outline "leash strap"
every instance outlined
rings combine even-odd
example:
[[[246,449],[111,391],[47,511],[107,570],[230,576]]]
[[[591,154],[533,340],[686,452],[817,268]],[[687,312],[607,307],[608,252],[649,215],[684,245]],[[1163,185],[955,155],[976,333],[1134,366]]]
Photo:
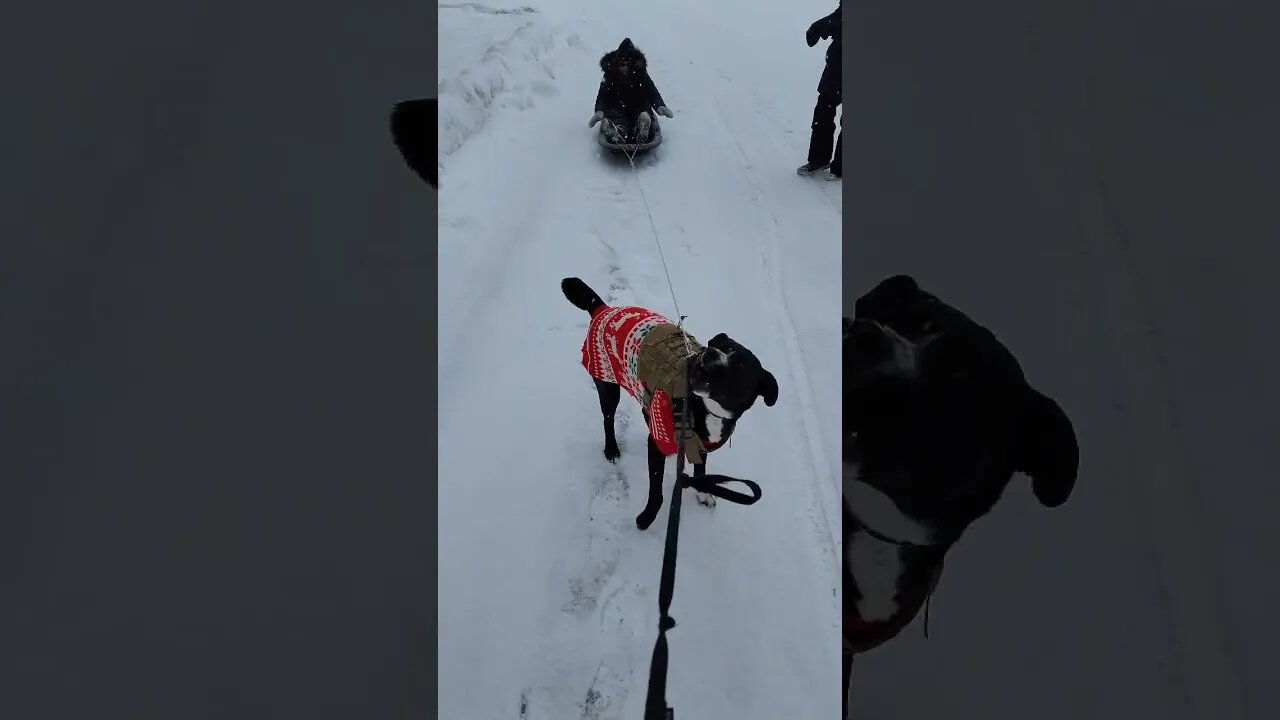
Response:
[[[722,475],[706,475],[700,478],[696,477],[682,477],[683,485],[740,505],[751,505],[758,501],[762,494],[761,486],[751,480],[735,478]],[[726,483],[740,483],[748,488],[750,495],[723,487]]]
[[[668,705],[665,696],[668,671],[668,643],[665,633],[676,626],[676,622],[668,613],[673,594],[677,555],[680,513],[683,490],[690,487],[737,504],[750,505],[758,501],[762,494],[761,487],[753,481],[721,475],[687,476],[685,470],[684,442],[692,431],[688,406],[684,398],[673,398],[673,417],[679,418],[676,424],[677,445],[681,449],[676,458],[676,482],[672,494],[659,587],[659,630],[652,657],[643,720],[674,720],[674,709]],[[748,489],[749,494],[722,487],[729,483],[740,483]],[[686,361],[685,372],[685,388],[689,387],[689,369]]]
[[[680,451],[677,455],[676,483],[672,493],[659,588],[659,630],[651,661],[650,674],[645,706],[644,720],[674,720],[674,709],[668,706],[665,697],[668,668],[668,646],[666,632],[677,625],[668,613],[673,594],[677,554],[681,502],[685,485],[684,466],[684,453]],[[688,403],[680,402],[678,415],[681,419],[677,424],[677,444],[681,448],[688,429]],[[686,366],[686,382],[688,379],[688,371]]]
[[[648,688],[645,707],[645,720],[674,720],[674,709],[667,705],[665,697],[669,653],[666,632],[676,626],[676,622],[668,613],[673,594],[678,545],[679,517],[684,487],[690,487],[741,505],[752,505],[763,495],[760,486],[753,481],[718,475],[709,475],[696,479],[684,475],[683,468],[678,468],[676,488],[672,496],[659,588],[659,631],[652,656]],[[722,487],[727,482],[739,482],[751,489],[750,495]],[[682,460],[677,460],[677,465],[683,465]]]
[[[673,595],[679,527],[679,515],[682,493],[681,481],[678,476],[676,489],[672,497],[659,589],[659,631],[652,656],[648,689],[645,706],[644,720],[674,720],[674,709],[667,705],[665,696],[668,665],[668,643],[665,633],[676,625],[675,620],[669,616],[669,607]]]

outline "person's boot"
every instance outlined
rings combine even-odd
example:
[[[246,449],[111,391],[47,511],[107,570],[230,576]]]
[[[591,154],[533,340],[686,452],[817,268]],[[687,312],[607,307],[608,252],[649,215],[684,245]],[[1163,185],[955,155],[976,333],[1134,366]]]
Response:
[[[652,119],[648,111],[639,113],[637,118],[636,133],[636,142],[641,143],[648,142],[650,138],[650,131]]]
[[[624,140],[621,130],[615,123],[608,119],[603,119],[601,122],[601,132],[608,141],[615,144],[621,144]]]
[[[797,174],[801,176],[810,176],[830,166],[829,163],[821,162],[808,162],[797,169]]]

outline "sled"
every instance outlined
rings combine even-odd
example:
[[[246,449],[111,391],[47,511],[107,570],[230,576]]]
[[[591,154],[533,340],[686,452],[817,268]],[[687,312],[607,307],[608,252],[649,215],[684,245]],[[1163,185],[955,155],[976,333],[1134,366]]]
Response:
[[[622,152],[632,155],[649,151],[661,144],[663,138],[660,124],[655,118],[651,125],[651,138],[647,142],[639,143],[613,143],[606,139],[602,128],[598,131],[597,136],[598,141],[601,146],[611,151]]]

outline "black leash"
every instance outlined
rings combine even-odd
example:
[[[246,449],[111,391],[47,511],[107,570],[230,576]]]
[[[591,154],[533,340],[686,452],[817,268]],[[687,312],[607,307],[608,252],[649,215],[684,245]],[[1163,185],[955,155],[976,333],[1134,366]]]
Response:
[[[705,475],[699,478],[687,477],[684,472],[684,442],[690,429],[687,404],[683,399],[673,399],[673,406],[678,403],[678,416],[681,420],[677,430],[677,454],[676,482],[672,494],[659,589],[659,630],[652,657],[644,720],[674,720],[674,709],[667,705],[665,696],[668,665],[668,645],[665,633],[677,624],[668,614],[674,587],[681,500],[684,488],[690,487],[737,504],[750,505],[759,500],[762,493],[760,486],[752,481],[720,475]],[[751,491],[751,495],[720,487],[729,482],[742,483]],[[688,371],[686,366],[686,387],[688,387]],[[675,406],[672,414],[677,415]]]

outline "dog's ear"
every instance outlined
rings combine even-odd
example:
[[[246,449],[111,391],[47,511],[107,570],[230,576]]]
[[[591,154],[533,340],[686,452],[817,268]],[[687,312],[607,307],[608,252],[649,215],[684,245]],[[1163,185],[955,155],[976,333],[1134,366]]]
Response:
[[[757,394],[762,397],[766,405],[772,407],[777,402],[779,390],[777,382],[774,376],[768,371],[762,368],[757,388]]]
[[[913,277],[905,274],[892,276],[882,281],[855,302],[855,318],[863,318],[883,321],[900,308],[915,300],[921,292],[921,288]]]
[[[1060,406],[1054,401],[1029,386],[1024,386],[1020,402],[1020,427],[1015,447],[1015,468],[1031,477],[1033,492],[1043,506],[1053,508],[1062,505],[1069,499],[1077,478],[1079,463],[1079,447],[1072,423]]]
[[[732,341],[726,333],[720,332],[708,341],[708,345],[717,345],[727,343]]]
[[[437,129],[438,121],[437,112],[438,102],[436,97],[401,101],[393,106],[390,116],[390,128],[393,141],[409,168],[433,189],[438,189]]]

